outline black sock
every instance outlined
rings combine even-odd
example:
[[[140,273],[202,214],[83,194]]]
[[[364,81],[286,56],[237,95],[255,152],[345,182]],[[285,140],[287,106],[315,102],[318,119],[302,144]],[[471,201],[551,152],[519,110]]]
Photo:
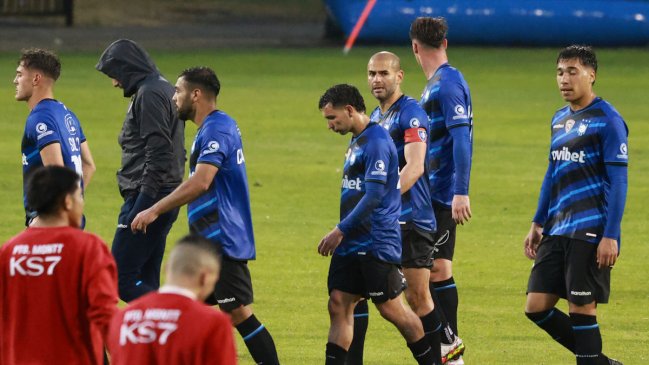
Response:
[[[435,308],[430,313],[420,318],[422,323],[425,336],[430,344],[433,355],[433,358],[441,364],[441,355],[440,336],[442,325],[436,312],[437,312]]]
[[[453,277],[446,280],[438,282],[434,282],[435,291],[439,299],[440,306],[444,309],[446,318],[451,328],[455,334],[458,334],[457,321],[458,299],[458,294],[455,282]]]
[[[572,323],[570,317],[555,307],[550,309],[542,312],[526,313],[526,316],[538,326],[549,334],[553,339],[573,353],[575,352],[575,335],[572,327]]]
[[[367,300],[362,300],[356,304],[354,311],[354,330],[353,339],[349,349],[347,352],[346,365],[363,365],[363,359],[365,336],[367,331],[369,319],[368,307]]]
[[[575,335],[575,354],[577,361],[577,365],[594,365],[600,363],[599,355],[602,349],[602,341],[599,327],[597,323],[596,316],[587,315],[574,313],[570,313],[570,317]]]
[[[326,358],[325,365],[345,365],[345,360],[347,353],[347,351],[341,347],[333,343],[329,342],[326,345]]]
[[[441,365],[441,361],[435,359],[430,345],[426,336],[424,336],[419,340],[413,343],[407,344],[415,359],[419,365]]]
[[[452,344],[455,339],[455,334],[450,325],[446,317],[444,309],[435,290],[434,283],[430,282],[429,287],[434,304],[435,308],[435,312],[438,318],[442,325],[442,330],[440,334],[441,343],[448,345]]]
[[[251,355],[256,363],[262,363],[265,365],[279,365],[279,362],[274,342],[269,332],[257,319],[254,314],[235,327],[242,337]]]

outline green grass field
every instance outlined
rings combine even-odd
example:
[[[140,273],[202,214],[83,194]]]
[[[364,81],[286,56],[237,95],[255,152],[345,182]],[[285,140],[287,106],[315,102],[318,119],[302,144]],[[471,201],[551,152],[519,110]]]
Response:
[[[376,105],[366,85],[365,68],[369,56],[382,48],[356,48],[345,58],[338,49],[278,50],[227,50],[186,53],[152,53],[160,69],[172,81],[184,67],[207,64],[216,70],[223,86],[218,106],[237,119],[243,135],[250,186],[258,259],[250,265],[255,286],[255,311],[273,335],[283,364],[323,364],[328,325],[326,279],[329,259],[318,256],[315,248],[321,237],[337,222],[341,168],[348,138],[329,132],[316,104],[325,88],[344,81],[360,87],[370,108]],[[563,105],[554,81],[556,49],[451,48],[451,63],[462,70],[471,88],[474,106],[475,140],[471,188],[473,221],[458,230],[455,272],[460,294],[459,329],[468,349],[464,359],[468,365],[512,364],[574,364],[574,358],[528,321],[523,314],[525,290],[531,262],[523,256],[522,241],[529,228],[547,161],[549,122],[554,111]],[[630,182],[624,222],[622,255],[612,274],[611,303],[600,308],[598,319],[603,333],[604,351],[628,365],[649,363],[649,287],[646,280],[649,255],[645,240],[649,236],[647,199],[649,186],[649,107],[647,89],[649,54],[646,50],[609,49],[599,51],[600,67],[595,91],[618,108],[630,128]],[[93,54],[62,54],[63,70],[55,95],[78,114],[99,168],[86,194],[87,230],[101,235],[110,245],[121,203],[114,176],[121,157],[117,137],[128,102],[106,77],[93,69],[100,50]],[[0,197],[4,204],[0,216],[0,238],[3,242],[23,228],[20,146],[27,106],[14,101],[12,79],[18,54],[0,54],[0,72],[5,81],[0,86],[2,136],[0,146]],[[366,364],[414,364],[401,336],[373,310],[366,345]],[[403,89],[408,94],[418,98],[425,81],[408,48],[396,48],[406,73]],[[169,236],[169,245],[187,231],[185,209]],[[242,342],[237,340],[241,365],[253,364]],[[188,122],[186,145],[190,146],[196,127]]]

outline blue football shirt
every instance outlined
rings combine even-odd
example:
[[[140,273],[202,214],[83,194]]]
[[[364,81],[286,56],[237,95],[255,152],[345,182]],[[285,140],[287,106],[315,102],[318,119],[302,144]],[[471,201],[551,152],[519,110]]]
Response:
[[[344,220],[352,211],[364,195],[366,182],[373,182],[385,184],[385,194],[382,198],[380,204],[357,226],[350,232],[344,236],[342,242],[335,250],[335,254],[344,256],[353,254],[360,255],[370,254],[383,261],[398,264],[401,260],[401,239],[399,221],[401,206],[400,191],[398,187],[398,157],[396,149],[387,131],[375,123],[369,123],[365,130],[357,136],[352,138],[346,154],[341,190],[340,221]]]
[[[405,145],[412,142],[422,142],[428,144],[428,117],[415,99],[403,95],[383,114],[378,106],[370,116],[371,121],[378,123],[388,131],[397,149],[400,170],[407,164],[404,153]],[[415,226],[425,231],[434,232],[436,228],[436,223],[431,201],[430,189],[428,181],[428,165],[425,161],[423,174],[408,191],[401,195],[401,208],[400,223],[408,227]]]
[[[25,191],[27,178],[33,169],[43,165],[40,152],[45,147],[53,143],[59,143],[65,166],[76,171],[82,178],[83,174],[82,167],[81,150],[80,146],[86,139],[78,119],[75,114],[62,103],[53,99],[44,99],[37,104],[29,115],[26,122],[21,146],[23,171],[23,199],[25,208],[28,214],[34,213],[27,205]]]
[[[472,146],[472,135],[473,119],[471,99],[469,88],[461,73],[455,68],[446,63],[438,68],[435,73],[429,80],[422,94],[420,104],[428,115],[430,124],[429,167],[430,167],[429,180],[433,202],[450,207],[454,195],[468,195],[468,187]],[[468,152],[468,156],[454,156],[453,139],[448,130],[460,127],[469,127]],[[467,175],[458,180],[455,169],[455,162],[456,158],[469,158],[468,170],[460,173]],[[456,184],[457,180],[465,181],[462,187]]]
[[[190,177],[195,171],[197,164],[204,163],[216,166],[218,171],[209,190],[188,204],[188,219],[190,231],[220,244],[224,255],[230,258],[238,260],[252,260],[256,257],[250,205],[246,168],[240,131],[234,119],[221,111],[214,111],[205,120],[198,131],[192,146],[190,158]]]
[[[610,164],[627,166],[628,162],[628,129],[622,117],[609,103],[598,97],[588,107],[573,113],[568,105],[557,111],[552,120],[551,131],[552,132],[548,175],[549,181],[549,203],[542,206],[547,207],[547,211],[538,211],[534,221],[543,225],[543,234],[562,236],[599,244],[607,222],[609,183],[605,165]]]

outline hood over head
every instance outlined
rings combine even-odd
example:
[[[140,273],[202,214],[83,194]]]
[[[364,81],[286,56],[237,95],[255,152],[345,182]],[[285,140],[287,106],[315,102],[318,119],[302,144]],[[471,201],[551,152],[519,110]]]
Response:
[[[133,95],[137,90],[138,83],[149,75],[160,75],[160,72],[146,51],[135,42],[127,39],[119,39],[108,46],[101,56],[95,68],[109,77],[119,81],[123,89],[125,98]]]

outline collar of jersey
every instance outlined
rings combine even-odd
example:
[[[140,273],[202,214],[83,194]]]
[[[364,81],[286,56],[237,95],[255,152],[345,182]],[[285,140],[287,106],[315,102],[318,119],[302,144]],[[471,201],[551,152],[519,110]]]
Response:
[[[177,286],[171,285],[165,285],[159,289],[159,293],[168,294],[175,294],[187,297],[194,300],[198,300],[196,294],[189,290],[188,289]]]

